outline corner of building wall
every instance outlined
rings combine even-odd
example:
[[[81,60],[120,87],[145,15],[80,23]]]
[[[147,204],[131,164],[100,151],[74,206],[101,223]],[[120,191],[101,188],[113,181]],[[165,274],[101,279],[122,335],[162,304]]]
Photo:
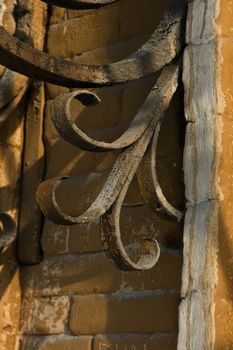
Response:
[[[214,350],[216,338],[215,319],[215,297],[218,278],[218,237],[219,205],[222,195],[219,189],[219,166],[221,151],[222,126],[221,115],[222,104],[219,98],[221,90],[218,77],[219,67],[218,31],[217,20],[219,13],[219,0],[205,2],[197,0],[189,3],[186,38],[187,46],[185,50],[183,78],[185,93],[185,111],[187,123],[184,156],[184,167],[187,205],[184,228],[184,258],[182,280],[181,301],[179,313],[179,329],[178,350]]]

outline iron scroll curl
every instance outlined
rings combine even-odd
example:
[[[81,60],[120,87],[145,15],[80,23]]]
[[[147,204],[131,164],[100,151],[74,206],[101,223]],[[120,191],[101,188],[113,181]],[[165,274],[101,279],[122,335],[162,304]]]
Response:
[[[100,142],[88,137],[71,121],[70,104],[73,98],[77,97],[81,103],[87,106],[93,103],[99,102],[98,95],[82,90],[61,95],[50,104],[53,122],[60,136],[77,147],[94,152],[102,152],[117,148],[122,150],[115,163],[112,170],[101,191],[92,204],[84,213],[77,217],[70,216],[61,209],[56,198],[56,190],[67,178],[61,177],[48,180],[44,182],[39,186],[37,194],[38,202],[45,216],[57,224],[68,225],[87,223],[100,218],[101,226],[101,238],[104,249],[109,257],[120,269],[128,271],[135,270],[148,270],[155,266],[160,253],[158,242],[154,239],[144,237],[138,246],[139,252],[137,262],[132,259],[123,245],[121,237],[120,224],[120,214],[124,199],[130,184],[139,167],[144,167],[143,159],[149,150],[154,154],[158,131],[164,115],[178,86],[179,66],[173,64],[165,67],[151,92],[129,128],[119,139],[111,143]],[[156,189],[153,193],[157,198],[158,205],[168,214],[167,201],[161,199],[162,190],[157,181]],[[182,217],[182,213],[169,204],[170,213],[179,221]],[[138,118],[142,123],[137,123],[137,133],[135,129],[135,122]],[[133,128],[135,132],[132,138],[126,136],[131,134]],[[151,172],[156,171],[152,161]],[[145,184],[141,183],[142,189]]]
[[[56,197],[56,191],[62,182],[66,181],[68,177],[58,177],[42,182],[37,191],[37,199],[40,207],[45,216],[56,224],[67,225],[81,224],[100,219],[101,231],[101,241],[108,257],[122,270],[130,271],[137,270],[147,270],[153,268],[159,259],[160,251],[159,244],[155,239],[144,237],[135,248],[138,252],[137,257],[124,247],[121,236],[120,223],[120,214],[126,193],[135,174],[137,174],[142,194],[148,204],[154,210],[162,209],[164,213],[178,220],[182,219],[183,213],[176,209],[166,200],[156,175],[155,154],[160,126],[174,94],[177,90],[180,64],[178,58],[182,51],[185,16],[185,7],[182,0],[178,5],[170,5],[159,23],[156,23],[156,28],[150,39],[138,50],[124,60],[115,63],[102,65],[90,65],[80,64],[55,57],[33,48],[10,35],[4,28],[0,26],[0,64],[31,78],[71,88],[79,89],[59,96],[51,102],[50,106],[53,123],[61,137],[71,144],[88,151],[95,152],[104,152],[117,149],[121,151],[102,189],[90,207],[83,213],[76,217],[68,215],[60,207]],[[147,76],[152,74],[158,77],[155,84],[143,105],[126,131],[116,140],[110,143],[95,140],[84,133],[73,121],[70,112],[70,104],[72,100],[76,99],[87,108],[101,102],[98,95],[86,89],[93,87],[120,84]],[[116,2],[112,0],[42,0],[48,3],[62,6],[68,8],[74,8],[81,5],[85,7],[100,6]],[[147,173],[147,178],[141,175]]]
[[[0,250],[1,252],[4,248],[9,246],[16,238],[17,230],[15,221],[9,214],[5,213],[1,213],[0,216],[1,233],[0,236]]]
[[[118,62],[102,65],[91,65],[81,64],[55,57],[34,48],[9,34],[1,25],[0,28],[0,63],[12,70],[31,78],[71,88],[98,87],[109,85],[120,84],[130,81],[136,80],[160,71],[165,65],[170,63],[178,56],[182,49],[182,40],[184,31],[185,17],[185,10],[183,5],[177,6],[171,5],[165,13],[160,22],[155,24],[156,28],[150,39],[139,49],[126,59]]]
[[[78,9],[83,8],[81,9],[88,8],[97,8],[111,4],[120,0],[41,0],[48,4],[57,6],[65,8],[74,9]]]

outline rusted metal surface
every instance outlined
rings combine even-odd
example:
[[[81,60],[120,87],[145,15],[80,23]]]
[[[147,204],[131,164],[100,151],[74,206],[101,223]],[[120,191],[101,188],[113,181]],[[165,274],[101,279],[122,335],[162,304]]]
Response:
[[[140,246],[141,252],[137,261],[133,261],[128,254],[121,241],[120,222],[120,214],[124,199],[130,184],[145,154],[154,134],[157,140],[157,128],[161,121],[164,113],[169,106],[171,99],[177,88],[179,65],[172,64],[163,69],[152,91],[149,95],[141,109],[136,116],[128,130],[117,140],[111,143],[100,142],[92,139],[85,134],[72,122],[69,110],[69,105],[72,99],[78,97],[79,101],[87,106],[97,102],[99,103],[99,99],[95,94],[82,90],[68,94],[63,94],[53,101],[51,106],[52,112],[52,118],[61,136],[74,145],[83,149],[96,152],[101,151],[106,151],[113,149],[122,149],[104,186],[92,205],[81,215],[77,217],[73,217],[65,213],[60,207],[56,199],[56,190],[61,183],[68,179],[61,177],[48,180],[42,183],[39,188],[37,193],[38,201],[43,212],[49,219],[58,224],[69,225],[85,223],[93,221],[101,217],[101,235],[104,249],[109,257],[114,261],[117,266],[124,270],[146,270],[151,268],[156,264],[159,254],[159,247],[157,241],[147,238],[143,239]],[[167,202],[157,181],[157,188],[153,189],[152,194],[164,211],[175,216],[179,221],[183,215],[174,208]],[[154,175],[155,170],[153,157],[151,157],[151,167],[152,177],[157,179],[156,174]],[[152,152],[155,156],[156,142],[152,142]]]
[[[117,140],[109,143],[96,140],[90,137],[85,133],[74,123],[70,110],[72,99],[78,100],[85,108],[101,103],[100,98],[94,93],[87,90],[78,90],[68,93],[59,95],[50,105],[53,123],[61,137],[76,147],[93,152],[104,152],[112,150],[122,150],[119,155],[102,189],[94,201],[86,211],[78,216],[71,216],[62,209],[57,199],[57,189],[69,177],[57,177],[43,182],[39,187],[37,193],[38,202],[44,214],[55,223],[63,225],[83,224],[100,218],[101,228],[101,241],[108,257],[121,269],[126,271],[151,269],[157,262],[160,254],[159,243],[154,239],[144,237],[139,244],[125,248],[121,237],[120,222],[120,215],[122,206],[131,181],[136,173],[143,196],[152,209],[164,215],[180,220],[183,214],[167,201],[160,186],[156,172],[156,161],[155,157],[160,126],[165,112],[168,108],[178,85],[179,69],[179,62],[177,58],[181,53],[183,46],[185,7],[182,1],[177,4],[171,4],[149,40],[138,50],[127,59],[112,64],[100,65],[84,65],[51,56],[43,52],[36,50],[8,34],[4,28],[0,27],[0,63],[29,77],[35,78],[67,87],[91,87],[122,83],[140,78],[152,74],[157,76],[156,82],[151,92],[129,127]],[[49,3],[67,7],[83,4],[103,5],[114,1],[106,0],[99,1],[91,0],[70,1],[63,0],[45,0]]]
[[[156,169],[156,152],[159,134],[160,129],[162,121],[161,119],[156,126],[155,130],[154,135],[142,161],[138,169],[137,173],[137,177],[140,189],[144,199],[152,209],[163,215],[166,214],[171,217],[178,220],[178,221],[182,219],[183,213],[175,208],[171,203],[169,203],[164,195],[161,187],[158,180]]]
[[[158,110],[158,107],[162,100],[162,95],[166,89],[170,78],[172,82],[172,69],[173,65],[171,69],[164,69],[158,79],[154,88],[148,96],[145,102],[133,120],[129,127],[120,138],[110,143],[95,140],[91,138],[78,128],[78,127],[73,120],[70,111],[70,104],[73,98],[77,99],[86,107],[101,103],[100,99],[96,94],[83,90],[78,91],[68,94],[61,94],[55,99],[51,105],[51,113],[54,124],[59,134],[67,141],[75,146],[85,150],[99,152],[121,149],[131,145],[141,137],[148,127],[151,121]]]
[[[89,8],[97,8],[101,6],[105,6],[109,4],[113,3],[120,0],[41,0],[51,5],[59,6],[60,7],[72,9]]]
[[[35,49],[25,43],[10,35],[4,28],[0,26],[0,64],[4,65],[13,70],[32,78],[41,80],[59,85],[70,87],[88,87],[100,85],[107,85],[125,82],[138,79],[157,72],[172,61],[180,52],[182,48],[182,39],[184,31],[184,20],[185,12],[183,6],[177,8],[173,6],[168,10],[159,24],[148,42],[125,60],[111,64],[99,65],[90,65],[80,64],[55,57]]]
[[[16,231],[17,233],[15,221],[12,217],[5,213],[1,213],[0,216],[0,227],[1,225],[0,232],[0,251],[4,248],[8,246],[15,240],[16,236]]]

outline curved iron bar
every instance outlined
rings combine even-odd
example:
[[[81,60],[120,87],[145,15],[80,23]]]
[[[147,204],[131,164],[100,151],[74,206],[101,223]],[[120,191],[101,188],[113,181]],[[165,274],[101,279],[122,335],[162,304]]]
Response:
[[[127,59],[115,63],[102,65],[90,65],[80,64],[55,57],[35,49],[23,42],[12,36],[0,25],[0,64],[4,65],[11,69],[29,77],[64,86],[71,87],[86,87],[115,84],[138,79],[157,72],[172,61],[180,52],[182,48],[181,41],[181,37],[184,31],[184,17],[185,12],[183,6],[174,7],[174,5],[164,16],[151,37],[144,46],[134,53]]]
[[[100,218],[101,228],[101,238],[104,249],[111,260],[122,270],[146,270],[152,268],[157,262],[160,252],[158,243],[155,239],[143,238],[137,248],[137,254],[132,256],[122,242],[120,228],[120,214],[124,199],[133,177],[137,172],[141,189],[144,196],[149,205],[156,209],[161,206],[164,212],[180,220],[182,214],[169,203],[164,196],[156,175],[155,160],[154,154],[156,149],[159,130],[164,113],[168,107],[178,84],[178,73],[179,69],[177,64],[170,64],[179,54],[182,48],[182,39],[184,31],[185,8],[181,1],[180,5],[171,5],[147,43],[125,60],[111,64],[101,65],[89,65],[79,64],[51,56],[43,52],[36,50],[8,34],[4,28],[0,26],[0,63],[11,69],[30,77],[69,87],[86,87],[116,84],[137,79],[152,74],[160,74],[154,87],[128,129],[116,140],[110,143],[94,140],[79,129],[72,119],[70,112],[70,102],[75,98],[86,107],[101,102],[97,95],[84,89],[58,96],[51,104],[52,119],[58,132],[65,140],[74,145],[88,151],[101,152],[118,149],[122,150],[115,163],[102,189],[90,207],[83,213],[76,217],[67,214],[60,207],[56,197],[56,190],[68,177],[59,177],[45,181],[39,187],[37,193],[38,202],[43,212],[49,219],[58,224],[69,225],[89,222]],[[95,0],[69,0],[69,3],[97,3]],[[10,228],[5,231],[13,233],[13,226],[6,226],[10,223],[3,217],[3,226]],[[68,4],[68,0],[45,0],[50,3]],[[106,0],[99,0],[98,4],[106,4]],[[141,176],[147,172],[147,177]]]
[[[142,161],[139,166],[137,173],[137,178],[139,185],[141,193],[147,204],[154,210],[164,213],[173,218],[179,221],[183,218],[183,212],[177,209],[172,205],[168,201],[164,195],[157,176],[156,167],[156,152],[159,134],[162,121],[159,121],[156,127],[154,135],[150,145],[147,150]]]
[[[161,103],[162,95],[167,88],[167,78],[172,80],[172,69],[166,69],[168,68],[162,70],[154,88],[148,96],[144,104],[136,115],[128,129],[116,140],[110,143],[95,140],[91,138],[78,128],[78,127],[73,120],[70,111],[70,104],[73,99],[74,98],[80,101],[84,106],[92,106],[101,102],[99,98],[96,94],[83,90],[74,92],[67,94],[60,94],[53,102],[50,106],[52,118],[54,124],[59,134],[68,142],[84,150],[99,152],[122,149],[133,144],[135,142],[140,138],[148,127],[158,108],[158,104]]]
[[[16,232],[17,232],[16,228],[16,224],[13,218],[7,214],[5,213],[1,213],[0,216],[0,224],[2,225],[0,239],[0,249],[2,249],[8,246],[15,240],[16,236]]]
[[[49,219],[58,224],[69,225],[80,223],[86,223],[101,218],[102,236],[103,246],[107,254],[115,263],[119,267],[124,270],[146,270],[152,268],[157,262],[159,255],[159,249],[157,241],[149,238],[144,238],[140,244],[141,250],[140,256],[136,262],[129,256],[121,241],[120,224],[120,213],[123,202],[129,186],[143,158],[164,113],[168,107],[172,97],[177,88],[178,82],[178,73],[179,69],[177,65],[173,64],[163,69],[152,91],[148,97],[129,128],[120,138],[112,143],[106,143],[97,141],[90,138],[86,141],[87,136],[77,128],[71,120],[69,109],[69,104],[73,98],[78,97],[83,104],[87,106],[93,103],[99,102],[98,97],[94,94],[84,90],[61,95],[52,102],[52,118],[61,136],[69,142],[84,149],[97,152],[112,149],[122,149],[121,153],[118,157],[108,178],[100,193],[90,207],[82,214],[77,217],[73,217],[65,213],[60,207],[56,199],[56,191],[58,187],[62,182],[68,179],[63,177],[51,179],[44,182],[39,186],[37,194],[38,202],[43,212]],[[131,129],[135,129],[135,121],[141,118],[136,136],[127,139],[126,135],[131,133]],[[166,211],[166,207],[161,199],[161,195],[157,195],[157,200]],[[156,196],[159,191],[155,191]]]
[[[43,0],[41,1],[48,3],[46,4],[54,5],[60,7],[71,9],[73,9],[96,8],[108,5],[115,2],[120,1],[118,0]]]

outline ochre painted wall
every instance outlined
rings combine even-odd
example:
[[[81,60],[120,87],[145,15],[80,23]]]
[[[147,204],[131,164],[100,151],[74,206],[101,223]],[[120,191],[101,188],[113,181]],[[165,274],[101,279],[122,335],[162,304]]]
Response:
[[[222,195],[222,199],[220,202],[219,225],[219,242],[218,265],[218,281],[216,299],[216,312],[215,316],[216,328],[216,350],[229,350],[233,349],[233,224],[233,203],[232,199],[233,193],[233,24],[232,20],[233,16],[233,6],[232,1],[220,0],[220,14],[218,19],[219,33],[219,58],[221,67],[220,72],[220,79],[222,94],[221,96],[223,105],[222,124],[222,150],[219,173],[219,184]]]

